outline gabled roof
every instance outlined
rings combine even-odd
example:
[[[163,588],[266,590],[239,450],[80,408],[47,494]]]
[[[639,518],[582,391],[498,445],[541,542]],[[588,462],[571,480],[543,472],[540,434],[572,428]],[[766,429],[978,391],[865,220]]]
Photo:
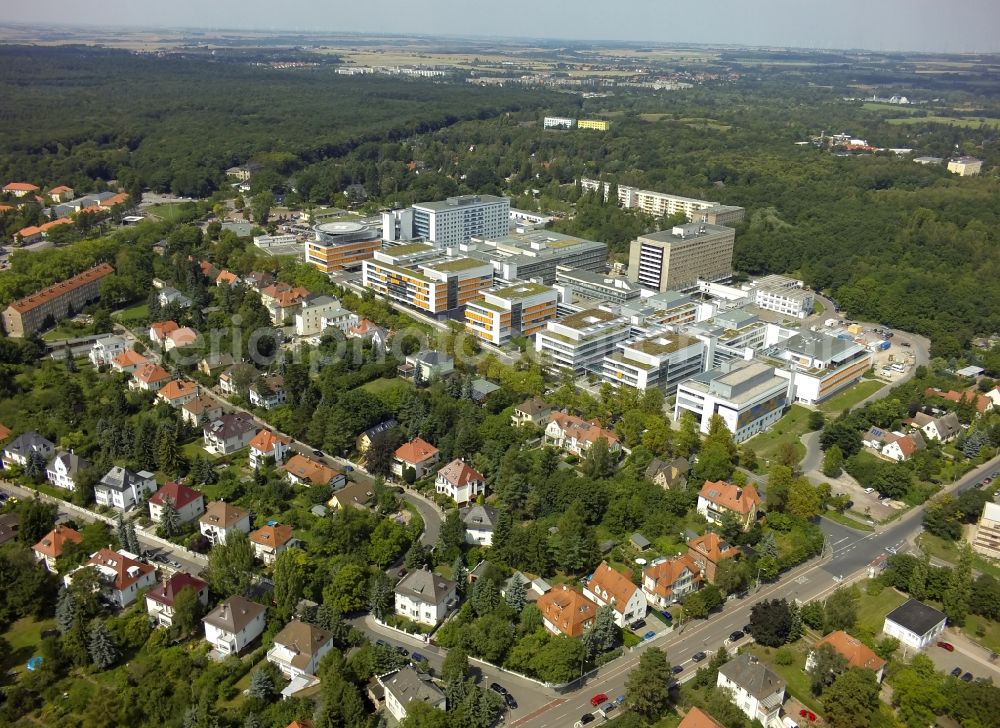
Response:
[[[144,481],[153,477],[151,473],[144,471],[137,473],[121,466],[113,466],[101,479],[98,485],[120,492],[139,487]]]
[[[57,558],[62,555],[66,543],[82,544],[83,539],[82,535],[75,530],[66,525],[58,525],[33,546],[33,550],[39,553],[52,558]]]
[[[482,531],[493,531],[497,518],[497,511],[492,506],[475,504],[461,509],[459,511],[460,516],[467,529]]]
[[[213,398],[206,394],[202,394],[184,403],[181,408],[194,415],[200,415],[204,412],[215,409],[221,409],[221,405]]]
[[[53,193],[60,194],[64,192],[74,192],[74,189],[65,185],[61,185],[54,187],[49,190],[49,194]]]
[[[223,270],[218,273],[215,283],[225,283],[231,285],[237,283],[239,279],[235,274],[227,270]]]
[[[692,707],[679,724],[677,728],[726,728],[722,724],[718,722],[698,707]]]
[[[685,476],[689,472],[690,466],[689,461],[685,458],[676,458],[672,460],[662,460],[658,458],[653,458],[648,465],[644,476],[649,480],[653,480],[661,473],[665,475],[669,484],[673,484]],[[677,476],[673,477],[674,472]]]
[[[203,433],[225,440],[242,435],[250,431],[256,430],[257,425],[249,415],[240,412],[225,414],[203,426]]]
[[[32,431],[20,435],[4,447],[4,452],[8,452],[26,457],[31,452],[37,450],[45,450],[54,448],[54,444],[49,441],[37,433]]]
[[[157,397],[170,401],[191,396],[198,391],[199,385],[193,381],[187,380],[172,380],[159,390]]]
[[[562,412],[555,412],[549,415],[549,423],[555,423],[564,434],[580,442],[586,442],[593,443],[603,437],[611,445],[619,441],[615,433],[601,427],[599,421],[595,420],[589,422],[579,417]]]
[[[20,313],[25,313],[92,282],[114,273],[114,269],[108,263],[103,263],[72,277],[51,285],[43,289],[11,303],[9,307]]]
[[[7,439],[11,433],[11,430],[4,425],[0,424],[0,443]]]
[[[283,524],[273,526],[271,525],[266,525],[250,533],[249,537],[251,542],[264,546],[275,548],[280,547],[290,542],[293,538],[293,530],[291,526]]]
[[[689,555],[682,555],[647,567],[643,572],[643,578],[653,579],[653,593],[663,597],[668,597],[672,595],[674,585],[686,570],[691,573],[696,581],[700,581],[701,576],[699,567]]]
[[[934,422],[935,427],[942,439],[947,439],[958,434],[961,430],[961,425],[955,412],[950,412],[935,420]]]
[[[719,668],[719,673],[760,701],[764,700],[778,692],[783,692],[786,687],[785,681],[751,655],[745,654],[734,658]]]
[[[238,522],[249,516],[248,511],[226,502],[220,501],[213,501],[207,505],[206,510],[199,520],[203,524],[220,528],[225,529],[231,528]]]
[[[57,454],[48,465],[48,469],[53,469],[57,461],[62,463],[67,474],[73,476],[77,475],[80,471],[90,467],[91,463],[72,452],[64,451]]]
[[[172,503],[175,509],[180,509],[195,501],[203,497],[201,493],[182,484],[176,481],[172,481],[165,484],[159,489],[149,498],[149,502],[155,505],[164,506],[168,501]]]
[[[112,575],[114,587],[120,591],[125,589],[139,580],[144,576],[155,571],[153,566],[132,559],[118,552],[105,548],[93,554],[87,563],[87,566],[94,566],[102,573]]]
[[[39,190],[39,187],[30,183],[18,182],[11,182],[4,186],[3,190],[7,192],[34,192]]]
[[[391,693],[397,701],[405,708],[412,702],[422,702],[434,705],[445,700],[445,694],[428,679],[423,679],[412,667],[408,666],[389,676],[383,676],[378,679],[387,693]]]
[[[258,433],[250,442],[250,448],[262,453],[269,453],[273,451],[278,444],[287,446],[291,444],[291,439],[277,434],[267,429],[261,429]]]
[[[296,619],[292,619],[274,638],[274,644],[283,646],[295,654],[290,661],[292,666],[303,669],[309,665],[313,655],[317,653],[332,640],[332,633]]]
[[[537,397],[534,397],[523,402],[515,407],[516,411],[532,417],[540,416],[551,412],[552,407],[543,400]]]
[[[703,535],[692,539],[687,542],[690,549],[705,557],[713,563],[717,563],[726,558],[731,558],[740,554],[740,549],[731,545],[716,533],[712,532],[707,532]]]
[[[760,504],[761,500],[754,486],[750,483],[744,487],[737,486],[723,481],[714,482],[706,480],[698,496],[703,498],[721,507],[740,514],[745,515],[749,513],[753,507]]]
[[[396,585],[395,592],[427,603],[436,604],[442,603],[449,595],[453,594],[456,586],[455,582],[435,574],[427,569],[423,568],[409,573]]]
[[[887,615],[885,620],[890,620],[917,635],[924,635],[941,622],[946,619],[946,614],[915,599],[910,599]]]
[[[199,335],[197,331],[189,327],[182,327],[167,334],[167,338],[174,343],[175,346],[186,346],[196,342]]]
[[[849,668],[869,669],[876,672],[886,665],[886,661],[876,655],[871,649],[854,637],[841,630],[836,630],[814,644],[817,649],[826,644],[830,646],[847,660]]]
[[[177,595],[185,588],[191,588],[197,593],[208,587],[207,583],[184,572],[178,571],[146,593],[146,597],[158,603],[168,607],[172,606]]]
[[[170,379],[171,375],[166,370],[152,362],[147,362],[133,372],[133,377],[138,381],[149,384],[164,381]]]
[[[554,625],[563,633],[572,636],[583,632],[583,624],[595,618],[597,610],[597,605],[581,593],[564,584],[552,589],[538,599],[536,603],[544,618]]]
[[[139,367],[148,363],[147,359],[136,351],[130,349],[126,349],[117,355],[113,360],[113,364],[123,368],[135,366]]]
[[[462,487],[473,482],[481,482],[485,480],[484,476],[466,463],[463,459],[456,459],[445,466],[438,471],[438,477],[443,479],[455,487]]]
[[[300,480],[313,485],[327,485],[341,473],[301,454],[295,454],[281,468]]]
[[[396,459],[412,465],[421,463],[437,455],[439,450],[428,443],[421,438],[418,437],[399,447],[394,454]]]
[[[237,633],[241,631],[255,619],[266,611],[266,607],[239,596],[233,596],[218,606],[203,619],[204,623],[212,625],[227,633]]]
[[[371,440],[377,435],[398,426],[397,419],[391,418],[384,421],[375,426],[368,429],[361,434]]]
[[[905,458],[911,457],[916,451],[924,449],[926,445],[919,431],[915,431],[907,435],[901,436],[894,436],[889,444],[895,443],[899,448]]]
[[[609,604],[620,613],[624,613],[626,607],[633,594],[640,588],[631,582],[630,578],[620,572],[611,568],[607,561],[602,561],[593,574],[587,585],[588,590]]]
[[[344,487],[336,491],[328,502],[328,505],[334,505],[334,501],[342,507],[349,505],[360,507],[368,507],[374,498],[374,494],[366,484],[362,483],[349,483]]]
[[[151,332],[155,333],[157,337],[162,339],[172,332],[177,330],[181,327],[174,320],[157,322],[150,325]]]

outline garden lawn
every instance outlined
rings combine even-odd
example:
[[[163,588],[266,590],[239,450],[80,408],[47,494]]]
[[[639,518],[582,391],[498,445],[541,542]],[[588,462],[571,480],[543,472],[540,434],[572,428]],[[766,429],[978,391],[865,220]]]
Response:
[[[147,321],[149,318],[149,307],[147,303],[143,303],[114,312],[112,316],[120,322],[126,325],[140,321]]]
[[[0,669],[21,672],[25,672],[27,660],[34,655],[37,648],[41,641],[41,634],[45,631],[55,629],[55,619],[37,620],[33,617],[26,617],[14,622],[1,637],[10,645],[10,651],[0,659]]]
[[[759,434],[747,441],[746,446],[754,450],[761,467],[765,467],[764,461],[775,457],[780,447],[785,443],[790,443],[795,446],[798,456],[797,460],[801,460],[805,453],[805,448],[800,441],[801,436],[808,432],[808,422],[809,410],[798,405],[793,405],[787,414],[780,419],[768,432]]]
[[[786,682],[787,688],[787,693],[817,713],[822,713],[822,703],[811,693],[811,680],[805,669],[805,662],[811,647],[805,639],[801,639],[794,643],[777,649],[755,644],[751,644],[741,650],[755,655]],[[793,663],[786,665],[779,665],[774,657],[778,649],[790,651],[793,655]]]
[[[858,582],[858,587],[861,594],[858,609],[858,626],[866,628],[876,635],[881,632],[885,616],[891,611],[905,602],[909,598],[891,588],[885,588],[876,596],[868,594],[866,588],[868,581]]]
[[[993,621],[977,615],[970,614],[966,618],[965,624],[962,630],[969,638],[978,642],[990,649],[991,651],[1000,653],[1000,622]],[[981,637],[976,631],[981,627],[984,632]]]
[[[854,529],[873,532],[875,527],[870,526],[867,522],[863,522],[847,515],[831,510],[827,510],[821,515],[830,520]]]
[[[402,379],[395,378],[389,379],[383,378],[379,378],[363,384],[359,387],[377,396],[388,395],[391,397],[391,393],[395,393],[400,390],[412,387],[413,385]]]
[[[860,402],[886,386],[886,382],[863,379],[856,384],[819,405],[819,409],[828,414],[838,414],[843,410],[852,408]]]

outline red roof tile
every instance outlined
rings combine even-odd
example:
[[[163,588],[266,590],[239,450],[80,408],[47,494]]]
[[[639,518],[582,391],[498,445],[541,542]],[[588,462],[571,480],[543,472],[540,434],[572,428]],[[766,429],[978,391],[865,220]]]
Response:
[[[169,501],[173,504],[174,508],[179,510],[203,497],[201,493],[182,484],[176,481],[172,481],[165,484],[149,498],[149,502],[155,505],[164,506]]]
[[[57,558],[62,555],[66,543],[72,542],[78,544],[82,543],[83,537],[76,530],[64,525],[57,525],[54,529],[33,546],[33,550],[42,554],[53,558]]]
[[[399,447],[395,452],[395,458],[412,465],[421,463],[433,457],[439,453],[438,449],[428,443],[421,438],[418,437]]]
[[[78,275],[52,285],[28,296],[11,303],[10,307],[21,313],[27,312],[93,281],[99,280],[108,275],[114,273],[114,269],[109,264],[105,263],[96,266]]]
[[[713,482],[706,480],[698,496],[719,506],[743,515],[748,514],[754,505],[759,505],[761,501],[759,496],[753,485],[742,487],[722,481]]]

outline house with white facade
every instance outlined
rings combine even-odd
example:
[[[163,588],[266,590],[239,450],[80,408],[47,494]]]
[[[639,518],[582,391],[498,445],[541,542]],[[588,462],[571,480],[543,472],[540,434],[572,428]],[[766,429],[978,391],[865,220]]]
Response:
[[[221,501],[214,501],[208,504],[205,512],[199,520],[200,532],[210,540],[213,544],[226,542],[227,534],[237,530],[250,534],[251,526],[249,512],[237,506]]]
[[[942,416],[934,419],[921,427],[922,432],[928,439],[943,442],[948,442],[956,438],[961,433],[962,428],[957,416],[954,412],[950,412]]]
[[[643,570],[642,589],[649,605],[661,610],[678,601],[687,594],[699,589],[702,584],[702,572],[698,565],[690,555],[682,555],[669,559],[657,560]]]
[[[273,564],[278,556],[287,549],[295,546],[299,542],[293,536],[293,530],[291,526],[284,524],[278,524],[272,525],[268,524],[250,533],[249,538],[254,550],[255,557],[261,560],[266,565]]]
[[[249,414],[240,412],[236,413],[225,414],[213,421],[209,422],[203,426],[203,445],[206,450],[221,455],[227,455],[247,447],[257,432],[257,424]]]
[[[130,510],[157,490],[157,486],[153,473],[146,471],[133,472],[126,468],[119,466],[114,466],[94,487],[95,500],[97,504],[112,507],[124,512]]]
[[[315,676],[319,663],[323,656],[333,648],[334,642],[332,633],[296,619],[292,619],[274,638],[273,646],[267,652],[267,661],[275,665],[285,677],[293,681],[299,678],[311,678]]]
[[[287,395],[282,374],[267,374],[249,387],[248,395],[251,406],[258,407],[269,410],[287,402]]]
[[[439,450],[421,438],[417,437],[399,447],[395,452],[391,471],[398,478],[403,478],[406,467],[413,467],[418,480],[431,471],[437,465],[439,458]]]
[[[262,428],[250,442],[249,463],[251,468],[259,468],[268,460],[277,466],[282,464],[291,446],[291,439],[272,432]]]
[[[98,367],[104,365],[110,365],[117,356],[130,348],[129,342],[123,337],[114,335],[110,335],[99,339],[94,342],[88,354],[88,357],[93,366]]]
[[[444,711],[446,707],[446,695],[430,681],[430,677],[420,674],[413,667],[407,666],[397,671],[377,678],[384,691],[386,709],[398,723],[406,719],[409,707],[416,702],[421,702],[427,704],[436,709]]]
[[[49,572],[56,573],[57,569],[56,563],[58,558],[62,556],[68,544],[81,544],[83,539],[82,535],[72,528],[62,524],[57,524],[54,529],[47,534],[36,544],[32,548],[36,561],[43,563]]]
[[[417,622],[434,627],[457,602],[456,593],[456,583],[435,574],[425,568],[410,572],[395,586],[395,613]]]
[[[580,456],[584,455],[598,439],[605,439],[610,452],[615,453],[620,452],[622,448],[617,436],[613,431],[602,428],[597,420],[587,421],[579,417],[562,412],[554,412],[549,415],[549,420],[544,432],[544,444],[557,447],[569,453]]]
[[[816,663],[816,652],[825,645],[829,646],[847,661],[847,668],[868,669],[873,671],[876,675],[877,681],[881,683],[886,662],[861,641],[842,630],[837,630],[827,635],[815,643],[814,648],[808,655],[805,665],[806,671],[811,671]]]
[[[237,655],[262,634],[266,626],[266,607],[239,596],[233,596],[214,609],[202,620],[205,628],[205,638],[215,652],[224,656]]]
[[[94,553],[86,563],[66,576],[64,580],[66,586],[71,585],[73,578],[83,569],[92,568],[97,572],[101,586],[101,590],[107,598],[119,606],[124,607],[135,601],[141,591],[154,585],[156,581],[155,569],[151,565],[138,561],[136,556],[125,552],[104,548]]]
[[[150,497],[148,502],[150,515],[150,519],[157,524],[161,522],[164,508],[170,503],[176,511],[180,523],[186,523],[200,517],[205,511],[204,497],[201,493],[178,482],[173,481],[165,484]]]
[[[528,424],[532,424],[538,426],[544,426],[547,422],[549,416],[552,412],[552,407],[539,398],[534,397],[514,407],[511,417],[511,424],[516,427]]]
[[[492,506],[476,504],[460,509],[459,513],[465,527],[465,539],[467,543],[475,545],[491,546],[497,515],[496,511]]]
[[[697,511],[711,523],[721,524],[726,513],[732,513],[740,523],[744,531],[749,530],[757,518],[757,513],[761,503],[760,497],[753,485],[739,486],[721,481],[705,481],[698,495]]]
[[[341,318],[350,321],[350,312],[343,309],[339,300],[333,297],[324,295],[311,295],[302,302],[299,310],[295,315],[295,332],[297,336],[310,336],[321,334],[325,328],[323,320],[333,321]]]
[[[612,607],[615,623],[620,627],[625,627],[636,620],[645,617],[647,606],[647,600],[643,590],[634,584],[629,577],[612,568],[606,561],[602,561],[585,586],[584,595],[600,606],[608,606]]]
[[[81,471],[91,467],[90,462],[78,456],[72,451],[63,451],[55,456],[49,463],[46,470],[46,475],[49,482],[58,487],[71,491],[76,490],[76,479]]]
[[[944,613],[915,599],[910,599],[887,615],[884,620],[883,631],[886,635],[897,638],[903,645],[916,650],[921,650],[933,644],[945,629],[947,617]]]
[[[159,626],[170,628],[174,612],[174,601],[183,589],[192,589],[203,607],[208,607],[208,583],[179,570],[163,580],[145,594],[146,610],[151,619]]]
[[[42,436],[35,432],[27,432],[15,438],[4,447],[2,455],[2,460],[5,467],[18,466],[23,467],[27,465],[28,459],[32,452],[38,452],[47,463],[55,451],[55,445]]]
[[[446,495],[460,505],[474,501],[477,497],[486,493],[486,477],[470,466],[462,459],[456,459],[438,471],[435,482],[437,493]]]
[[[781,707],[784,702],[786,685],[783,679],[751,655],[746,654],[737,656],[719,668],[716,687],[730,691],[732,702],[751,720],[759,720],[762,725],[769,726],[779,719]]]

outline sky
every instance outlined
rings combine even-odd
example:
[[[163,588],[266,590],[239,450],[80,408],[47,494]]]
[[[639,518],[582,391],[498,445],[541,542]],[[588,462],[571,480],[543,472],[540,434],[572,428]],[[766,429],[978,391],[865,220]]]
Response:
[[[1000,50],[1000,0],[498,0],[241,0],[102,0],[92,3],[75,0],[48,0],[44,2],[17,2],[4,9],[2,22],[21,22],[110,26],[226,28],[231,29],[327,31],[433,35],[461,35],[724,44],[944,52],[987,52]]]

